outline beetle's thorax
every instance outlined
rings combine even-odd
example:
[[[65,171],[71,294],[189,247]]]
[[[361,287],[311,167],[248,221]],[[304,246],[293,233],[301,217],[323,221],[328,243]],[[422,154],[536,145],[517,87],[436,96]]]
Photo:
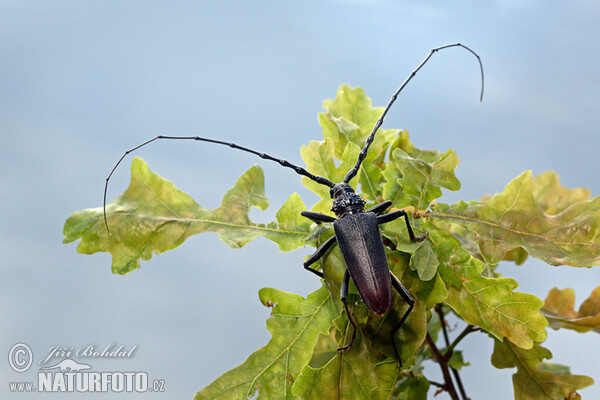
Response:
[[[348,183],[339,183],[330,189],[330,194],[333,201],[333,205],[332,210],[336,215],[339,218],[347,214],[354,214],[364,212],[365,201],[355,193],[353,188]]]

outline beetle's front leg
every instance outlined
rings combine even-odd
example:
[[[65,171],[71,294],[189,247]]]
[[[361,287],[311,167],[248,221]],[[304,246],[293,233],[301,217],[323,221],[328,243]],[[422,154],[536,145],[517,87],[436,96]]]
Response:
[[[317,249],[315,253],[310,256],[303,264],[304,268],[322,278],[323,278],[323,272],[315,270],[308,267],[311,265],[323,256],[327,251],[336,241],[335,235],[327,240]],[[325,222],[334,222],[336,218],[323,214],[310,211],[302,211],[301,215],[309,219],[318,224]]]
[[[311,265],[322,257],[328,250],[336,241],[336,236],[334,235],[325,241],[303,264],[304,268],[309,271],[317,275],[322,278],[324,277],[323,272],[310,268],[310,264]]]
[[[416,237],[413,231],[408,218],[408,213],[404,210],[398,210],[387,214],[377,216],[377,220],[378,224],[381,224],[392,221],[400,217],[404,216],[407,228],[409,235],[411,241],[422,241],[428,236],[428,232],[427,232],[420,236]]]
[[[318,224],[322,223],[323,222],[333,222],[337,219],[336,218],[323,214],[310,211],[303,211],[302,210],[301,215],[309,219]]]

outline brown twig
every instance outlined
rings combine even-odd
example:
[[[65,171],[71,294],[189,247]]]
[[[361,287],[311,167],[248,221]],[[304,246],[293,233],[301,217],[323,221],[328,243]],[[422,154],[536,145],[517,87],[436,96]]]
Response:
[[[429,333],[427,333],[426,338],[427,342],[440,366],[444,380],[444,388],[448,393],[453,400],[460,400],[457,394],[449,371],[447,359],[441,354],[435,343],[431,337]]]
[[[474,326],[468,325],[454,341],[450,345],[449,337],[447,331],[446,322],[444,317],[444,313],[442,308],[442,304],[435,305],[435,309],[439,316],[444,338],[446,345],[446,349],[443,356],[448,361],[452,355],[454,347],[469,333],[473,330]],[[450,365],[450,367],[453,375],[457,385],[460,393],[463,400],[471,400],[467,396],[458,371]]]
[[[452,354],[453,350],[464,337],[470,333],[477,331],[482,329],[471,325],[467,325],[467,326],[451,344],[449,344],[444,353],[445,356],[450,357]]]

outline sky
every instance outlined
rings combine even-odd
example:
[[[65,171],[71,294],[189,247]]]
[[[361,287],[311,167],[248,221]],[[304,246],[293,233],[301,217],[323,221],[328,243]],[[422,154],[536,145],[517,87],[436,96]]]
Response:
[[[455,42],[464,43],[481,55],[485,71],[485,96],[480,104],[478,65],[470,54],[456,49],[436,54],[405,89],[386,119],[385,128],[407,128],[416,147],[427,149],[454,149],[462,161],[456,172],[463,185],[460,191],[445,193],[442,202],[451,203],[496,193],[521,172],[555,170],[566,187],[589,187],[595,197],[600,194],[600,182],[594,165],[600,145],[597,133],[599,122],[600,5],[592,1],[552,1],[424,2],[354,0],[289,2],[119,1],[83,2],[70,0],[46,2],[0,0],[0,174],[3,183],[0,232],[1,274],[0,351],[7,355],[14,344],[27,344],[34,355],[32,369],[20,374],[0,361],[1,398],[27,399],[60,398],[49,393],[10,393],[7,382],[34,381],[42,359],[53,349],[122,347],[133,354],[120,360],[92,358],[94,369],[141,371],[165,383],[165,392],[126,396],[137,398],[188,398],[270,340],[264,325],[270,311],[260,304],[257,293],[263,286],[306,295],[319,287],[319,280],[301,268],[302,257],[314,251],[311,247],[280,254],[275,244],[259,238],[240,250],[231,249],[211,234],[196,235],[176,250],[157,256],[126,277],[111,274],[109,254],[82,255],[75,251],[76,244],[62,244],[62,225],[72,211],[101,206],[104,180],[122,152],[158,134],[206,136],[245,145],[300,164],[299,146],[323,138],[317,119],[324,99],[333,98],[339,85],[361,86],[377,106],[384,106],[399,85],[433,47]],[[203,143],[154,143],[139,152],[153,170],[165,176],[207,208],[217,208],[225,192],[250,165],[259,164],[264,168],[269,209],[250,213],[255,222],[268,222],[291,193],[299,192],[308,206],[317,200],[292,172],[243,153]],[[600,282],[600,270],[548,266],[534,259],[522,265],[502,264],[499,272],[520,282],[519,290],[544,298],[552,286],[575,288],[578,306]],[[469,366],[461,375],[471,398],[504,399],[512,397],[511,370],[497,370],[490,365],[491,342],[487,336],[472,334],[462,343]],[[598,335],[549,330],[546,345],[553,353],[552,362],[569,365],[572,373],[592,376],[599,385],[580,391],[584,399],[600,398]],[[130,157],[110,181],[109,200],[119,195],[128,185]],[[126,394],[89,394],[89,398],[122,399]],[[436,364],[425,369],[431,378],[441,380]],[[497,383],[498,390],[489,394],[489,382]]]

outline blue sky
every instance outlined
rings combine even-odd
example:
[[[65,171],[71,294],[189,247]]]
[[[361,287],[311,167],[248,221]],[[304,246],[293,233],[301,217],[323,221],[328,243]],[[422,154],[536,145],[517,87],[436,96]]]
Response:
[[[555,170],[566,187],[589,187],[594,195],[600,194],[600,182],[594,165],[600,146],[597,130],[600,123],[599,103],[600,7],[596,2],[518,1],[408,3],[391,1],[253,2],[128,2],[63,2],[0,1],[0,172],[3,184],[0,235],[2,271],[0,350],[7,352],[17,341],[29,344],[37,360],[53,346],[138,345],[134,358],[117,363],[120,368],[147,371],[151,378],[166,380],[167,398],[191,398],[193,394],[269,340],[264,324],[269,312],[258,302],[258,289],[268,286],[305,295],[319,287],[318,279],[301,268],[301,260],[312,248],[281,254],[274,244],[260,238],[241,250],[231,250],[214,235],[197,235],[176,250],[156,257],[128,276],[112,276],[108,254],[85,256],[75,252],[75,245],[61,245],[63,222],[72,211],[101,205],[104,179],[123,151],[157,134],[196,134],[240,143],[301,164],[298,147],[322,136],[317,120],[324,99],[332,98],[341,83],[362,87],[376,105],[384,105],[397,87],[433,46],[462,41],[481,55],[486,75],[484,102],[478,103],[479,78],[476,61],[460,49],[437,54],[402,93],[384,126],[408,129],[415,146],[441,150],[454,149],[462,161],[456,172],[463,185],[459,192],[444,194],[442,202],[468,200],[499,191],[520,172]],[[316,200],[293,173],[240,152],[198,144],[157,143],[138,153],[154,170],[176,183],[205,207],[214,208],[242,172],[258,162],[266,172],[266,193],[272,204],[266,212],[251,214],[255,221],[269,221],[288,196],[297,190],[308,204]],[[520,281],[520,290],[544,298],[552,286],[576,288],[578,305],[600,282],[600,269],[554,268],[533,260],[523,266],[501,265],[501,272]],[[465,340],[465,353],[472,366],[462,374],[469,394],[474,398],[503,399],[512,396],[511,371],[490,367],[491,342],[481,334]],[[554,353],[553,362],[571,365],[573,373],[591,375],[599,385],[581,392],[584,398],[600,398],[597,336],[549,330],[547,345]],[[128,160],[111,181],[109,199],[118,196],[128,184]],[[35,371],[16,375],[4,361],[0,367],[3,382],[33,379]],[[115,368],[114,360],[97,360],[94,368]],[[489,394],[487,381],[500,383],[498,393]],[[45,395],[12,395],[19,400]],[[157,398],[161,395],[146,393],[138,397]],[[437,367],[427,369],[436,379]]]

